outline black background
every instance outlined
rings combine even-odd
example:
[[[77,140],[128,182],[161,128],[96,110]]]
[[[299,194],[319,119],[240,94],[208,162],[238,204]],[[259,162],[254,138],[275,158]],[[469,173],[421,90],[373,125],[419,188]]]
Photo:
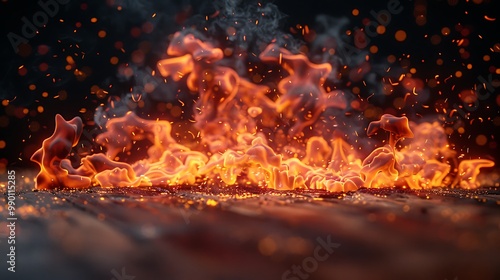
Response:
[[[55,114],[61,114],[68,119],[80,115],[88,124],[92,124],[94,109],[102,103],[107,103],[107,99],[101,99],[90,92],[93,85],[101,87],[114,84],[107,97],[121,95],[134,85],[134,81],[123,81],[117,75],[119,63],[130,62],[132,52],[138,48],[141,42],[149,42],[150,50],[146,55],[144,66],[154,69],[156,61],[163,56],[168,43],[168,36],[178,30],[187,23],[193,23],[216,11],[211,1],[72,1],[62,6],[55,16],[49,18],[46,26],[39,29],[39,34],[28,40],[27,48],[32,50],[24,53],[15,53],[6,35],[12,32],[21,35],[22,17],[30,18],[42,8],[33,1],[0,1],[1,38],[0,58],[0,100],[10,100],[9,106],[0,105],[1,127],[0,139],[7,144],[0,152],[3,168],[34,166],[29,160],[30,156],[53,131]],[[419,106],[395,111],[399,114],[407,114],[410,119],[426,118],[430,120],[439,118],[433,105],[438,100],[446,100],[448,108],[462,103],[458,95],[463,89],[470,89],[479,83],[478,77],[487,77],[492,73],[492,79],[498,81],[495,69],[500,67],[499,52],[494,46],[500,43],[498,8],[493,1],[417,1],[418,4],[425,4],[427,23],[421,26],[416,23],[415,14],[416,1],[400,0],[403,12],[392,16],[384,34],[372,38],[370,44],[378,46],[379,51],[370,59],[381,68],[407,72],[414,67],[418,72],[412,76],[426,81],[436,76],[445,77],[452,75],[457,71],[463,71],[462,78],[452,78],[448,84],[433,88],[428,88],[430,109]],[[499,111],[497,86],[485,100],[480,101],[478,109],[471,112],[472,124],[462,116],[445,125],[456,128],[461,125],[465,127],[465,133],[461,134],[455,131],[450,135],[450,141],[456,145],[455,149],[466,158],[486,157],[499,159],[496,147]],[[282,21],[281,32],[286,33],[297,24],[308,25],[314,29],[316,17],[320,14],[326,14],[336,18],[346,17],[349,23],[344,30],[363,26],[363,19],[373,20],[369,12],[386,9],[388,1],[284,1],[272,1],[285,16]],[[67,55],[74,57],[76,68],[89,70],[88,75],[82,82],[74,75],[74,70],[65,70]],[[141,27],[146,21],[152,21],[156,25],[152,32],[135,37],[130,34],[133,27]],[[462,58],[456,42],[465,37],[470,41],[464,49],[471,54],[467,59]],[[402,67],[399,61],[391,64],[386,59],[389,54],[399,58],[409,55],[409,67]],[[449,27],[451,31],[449,36],[441,36],[440,44],[431,44],[430,39],[431,35],[441,34],[442,27]],[[392,99],[373,100],[375,106],[385,108],[392,107]],[[394,40],[394,33],[398,30],[404,30],[408,37],[403,43]],[[475,145],[475,137],[480,134],[488,136],[488,143],[483,146]],[[37,51],[42,44],[49,47],[49,53],[41,56]],[[457,24],[467,28],[471,32],[465,36],[456,29]],[[55,97],[63,90],[68,93],[65,101]],[[116,40],[123,42],[125,53],[115,47]],[[118,65],[112,65],[109,61],[114,55],[120,60]],[[99,38],[97,34],[101,29],[107,32],[106,38]],[[23,77],[19,73],[19,68],[22,64],[27,72]],[[47,63],[47,71],[40,71],[40,63]],[[352,16],[352,9],[359,9],[359,16]],[[396,92],[392,98],[404,96],[404,92]],[[443,66],[436,65],[437,58],[443,59]],[[490,61],[483,61],[484,55],[490,55]],[[372,93],[368,90],[360,95],[368,96]],[[43,113],[37,112],[38,106],[43,106]],[[28,89],[31,84],[37,85],[35,90]],[[18,114],[24,109],[28,109],[28,114]],[[486,20],[485,16],[497,19],[493,21]],[[465,67],[469,63],[474,67],[469,70]],[[99,20],[95,23],[89,21],[94,17]],[[87,108],[87,113],[80,112],[81,108]],[[49,93],[46,98],[42,96],[43,91]],[[120,11],[116,10],[118,5],[124,8]],[[387,71],[386,77],[395,74]],[[497,116],[497,125],[492,121]],[[344,79],[345,87],[349,87]]]

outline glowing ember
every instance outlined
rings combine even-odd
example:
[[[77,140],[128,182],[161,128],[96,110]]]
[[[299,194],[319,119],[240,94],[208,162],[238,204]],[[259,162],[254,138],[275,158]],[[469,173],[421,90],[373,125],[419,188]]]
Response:
[[[492,161],[483,159],[458,161],[455,152],[450,149],[444,129],[437,123],[410,123],[406,117],[397,117],[387,114],[367,127],[367,136],[388,132],[388,144],[375,149],[364,158],[344,138],[341,131],[336,131],[331,138],[320,134],[312,136],[304,132],[313,130],[316,123],[323,121],[320,117],[328,108],[346,108],[346,101],[343,92],[326,90],[323,84],[332,69],[331,64],[314,64],[303,54],[295,54],[275,44],[269,45],[258,57],[265,63],[278,63],[289,75],[281,79],[277,85],[279,99],[273,100],[267,95],[272,91],[267,86],[257,85],[238,75],[236,71],[220,63],[224,55],[223,51],[189,33],[178,32],[174,37],[167,51],[171,58],[159,61],[158,68],[161,75],[186,84],[189,90],[199,93],[193,114],[195,122],[193,135],[200,135],[201,142],[191,145],[177,143],[171,135],[171,123],[167,121],[141,119],[131,111],[124,116],[108,120],[105,132],[96,137],[96,142],[107,149],[106,154],[96,154],[84,157],[76,170],[68,158],[72,147],[77,145],[82,131],[82,122],[78,117],[68,121],[57,115],[55,132],[31,158],[42,167],[35,183],[38,189],[50,189],[59,187],[86,188],[96,185],[105,187],[197,184],[232,185],[252,185],[280,190],[303,189],[319,189],[335,192],[356,190],[362,187],[375,188],[388,187],[427,188],[458,185],[463,188],[478,188],[477,177],[480,168],[494,166]],[[133,163],[119,162],[120,153],[134,153],[135,142],[145,140],[150,142],[146,158]]]

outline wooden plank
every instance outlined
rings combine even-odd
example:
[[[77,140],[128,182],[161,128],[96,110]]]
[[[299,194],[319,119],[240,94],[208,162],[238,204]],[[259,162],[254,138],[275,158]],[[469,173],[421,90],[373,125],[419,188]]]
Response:
[[[453,189],[420,191],[394,190],[363,190],[345,195],[311,191],[293,192],[279,192],[248,188],[203,189],[199,187],[171,189],[158,187],[143,189],[119,188],[106,189],[98,188],[81,191],[33,191],[32,179],[17,188],[17,273],[7,272],[4,260],[0,279],[113,279],[112,269],[120,273],[124,267],[126,273],[139,279],[307,279],[360,279],[500,279],[500,191],[496,189],[483,189],[473,192]],[[326,249],[317,249],[326,257],[325,261],[313,260],[315,249],[327,240],[340,245],[327,255]],[[6,251],[6,209],[2,208],[0,221],[2,253]],[[311,265],[309,273],[301,267],[302,275],[282,275],[294,265],[303,266]],[[32,178],[32,174],[26,173],[26,178]]]

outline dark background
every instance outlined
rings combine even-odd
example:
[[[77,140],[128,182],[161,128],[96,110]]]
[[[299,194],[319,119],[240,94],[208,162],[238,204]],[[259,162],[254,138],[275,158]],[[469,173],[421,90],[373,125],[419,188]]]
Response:
[[[128,92],[141,92],[141,83],[160,58],[164,57],[170,35],[185,26],[203,27],[205,15],[212,15],[226,5],[221,0],[215,7],[211,1],[131,1],[124,0],[90,1],[70,1],[66,4],[59,4],[59,11],[31,38],[15,52],[7,36],[11,32],[22,35],[22,18],[26,16],[32,22],[32,16],[43,9],[33,1],[17,1],[1,0],[0,5],[1,37],[0,60],[0,128],[0,169],[34,166],[29,160],[30,156],[53,131],[55,114],[61,114],[68,119],[79,115],[87,125],[85,129],[90,131],[94,126],[94,109]],[[465,158],[484,157],[498,159],[496,131],[500,126],[498,93],[500,66],[499,59],[500,45],[498,7],[493,1],[424,0],[414,1],[400,0],[403,12],[392,16],[384,34],[371,38],[368,46],[354,53],[358,56],[366,54],[370,56],[372,76],[364,87],[361,81],[351,82],[346,74],[332,82],[336,87],[352,91],[356,87],[360,88],[359,97],[365,99],[373,94],[369,106],[361,110],[350,109],[354,116],[361,115],[370,107],[380,113],[388,112],[400,115],[405,114],[412,120],[442,120],[457,151]],[[346,24],[337,26],[339,37],[335,40],[345,40],[353,46],[352,36],[341,36],[349,30],[363,27],[363,23],[374,20],[369,11],[386,10],[388,1],[284,1],[272,1],[282,14],[274,15],[279,24],[274,30],[257,30],[257,38],[262,40],[269,36],[285,36],[295,28],[299,35],[289,35],[297,48],[302,43],[312,49],[312,44],[308,38],[301,36],[297,24],[307,25],[318,33],[327,32],[317,24],[317,16],[324,13],[336,20],[346,18]],[[410,90],[395,85],[393,94],[386,96],[382,92],[389,78],[397,80],[401,74],[411,72],[413,78],[422,83],[421,97],[411,97],[406,105],[401,109],[394,105]],[[461,109],[471,115],[444,117],[455,106],[467,106],[464,90],[475,89],[480,82],[479,77],[494,81],[487,88],[476,90],[483,97],[469,110]],[[355,69],[356,61],[333,59],[340,73],[344,65]],[[128,77],[120,74],[128,64],[140,76]],[[154,111],[156,99],[150,96],[144,111]],[[133,53],[140,49],[145,58],[139,63],[133,62]],[[399,30],[405,30],[407,37],[402,43],[393,36]],[[169,111],[152,113],[164,119],[175,120]],[[370,46],[377,46],[377,53],[369,53]],[[418,16],[425,18],[425,23],[418,24]],[[112,57],[119,59],[117,64],[109,63]],[[105,31],[107,35],[100,39],[99,31]],[[442,30],[449,27],[449,34],[443,35]],[[255,51],[256,46],[248,46],[248,51]],[[376,117],[364,117],[366,123]],[[487,140],[477,143],[483,134]],[[256,2],[246,1],[246,5],[256,5]],[[353,15],[353,9],[359,10],[359,15]],[[169,102],[168,96],[160,102]],[[457,78],[457,70],[463,74]]]

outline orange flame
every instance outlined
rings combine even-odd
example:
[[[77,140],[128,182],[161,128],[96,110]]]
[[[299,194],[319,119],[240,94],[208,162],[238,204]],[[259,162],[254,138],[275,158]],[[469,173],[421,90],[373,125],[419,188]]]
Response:
[[[56,115],[55,121],[56,127],[53,135],[43,141],[42,147],[32,155],[31,160],[39,164],[42,168],[36,178],[36,182],[37,188],[48,189],[55,188],[61,186],[70,186],[74,188],[84,188],[89,187],[91,183],[91,179],[85,176],[80,176],[70,173],[62,166],[67,165],[71,166],[66,158],[71,153],[71,148],[77,145],[80,136],[82,132],[82,122],[80,118],[76,117],[69,121],[65,121],[61,115]]]
[[[332,66],[328,63],[318,64],[311,63],[305,55],[294,55],[286,49],[270,44],[259,56],[262,61],[269,62],[278,62],[291,75],[281,80],[278,85],[278,89],[283,95],[276,104],[278,112],[283,112],[286,117],[293,120],[296,124],[289,130],[292,135],[301,132],[304,128],[313,124],[324,110],[329,107],[335,107],[343,109],[346,107],[346,102],[341,92],[337,91],[326,93],[323,84],[332,70]]]
[[[167,51],[171,57],[157,62],[160,74],[179,82],[185,81],[188,89],[198,93],[194,115],[196,131],[191,133],[201,135],[202,143],[193,150],[175,141],[171,134],[171,123],[167,121],[144,120],[131,112],[122,117],[112,119],[107,122],[105,132],[97,136],[96,142],[106,148],[106,154],[96,154],[84,157],[78,167],[74,169],[68,157],[72,148],[78,143],[82,128],[82,121],[78,118],[67,121],[57,114],[55,132],[31,158],[42,167],[35,182],[38,189],[51,189],[60,187],[85,188],[95,185],[106,187],[117,186],[145,186],[160,185],[173,186],[185,184],[252,185],[279,190],[306,189],[317,189],[335,192],[356,190],[362,187],[375,188],[399,186],[416,189],[456,185],[468,189],[480,187],[477,180],[480,168],[494,166],[492,161],[482,159],[458,161],[456,154],[450,147],[444,129],[437,123],[411,124],[406,117],[397,117],[387,114],[381,116],[380,120],[370,123],[367,129],[368,137],[385,130],[389,135],[388,145],[376,148],[364,160],[346,140],[334,133],[334,139],[326,139],[322,136],[314,136],[304,140],[304,151],[279,154],[277,147],[282,147],[298,137],[304,129],[317,123],[323,111],[330,107],[345,108],[346,102],[342,92],[338,91],[327,92],[323,85],[332,68],[330,64],[314,64],[304,55],[294,54],[273,44],[269,45],[260,55],[261,61],[278,63],[290,74],[278,83],[279,98],[275,102],[266,95],[271,91],[268,87],[254,84],[240,76],[232,69],[216,63],[223,59],[223,52],[191,34],[176,33]],[[150,141],[147,158],[131,164],[119,161],[119,154],[134,153],[135,141]],[[277,119],[283,116],[293,122],[288,135],[284,135],[284,129],[277,129]],[[396,146],[401,139],[406,139],[403,146]],[[263,128],[272,128],[265,134]]]

